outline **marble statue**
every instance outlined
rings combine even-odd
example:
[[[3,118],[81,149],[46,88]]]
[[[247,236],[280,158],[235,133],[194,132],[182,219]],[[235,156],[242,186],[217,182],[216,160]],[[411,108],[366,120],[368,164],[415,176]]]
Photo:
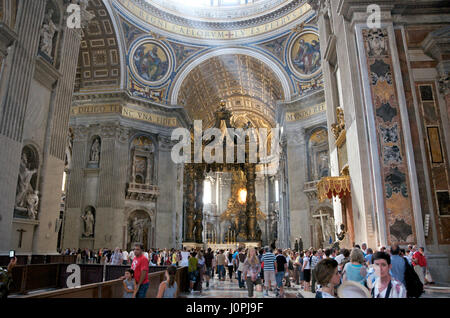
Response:
[[[303,242],[301,236],[299,239],[299,251],[303,251]]]
[[[34,220],[37,219],[38,209],[39,199],[38,195],[38,191],[33,191],[35,192],[29,192],[27,195],[27,206],[28,214],[29,218],[34,219]]]
[[[27,208],[27,194],[34,191],[31,184],[31,180],[33,176],[37,171],[37,169],[28,169],[28,161],[27,157],[25,153],[23,153],[21,162],[19,170],[19,175],[18,186],[16,196],[16,207],[21,208]]]
[[[297,252],[299,251],[299,246],[297,238],[295,241],[294,247],[294,251]]]
[[[100,152],[100,144],[98,138],[96,138],[91,147],[90,156],[90,161],[93,162],[99,162]]]
[[[52,20],[53,12],[51,8],[46,15],[44,21],[44,23],[41,29],[40,34],[41,35],[40,50],[47,55],[47,56],[52,57],[53,45],[53,39],[57,29],[55,25]]]
[[[133,222],[131,234],[132,234],[132,241],[134,242],[138,242],[143,243],[143,239],[144,229],[147,223],[147,220],[143,219],[138,219],[136,216]]]
[[[91,207],[87,207],[85,211],[85,215],[80,217],[84,220],[84,231],[83,236],[86,237],[92,237],[94,234],[94,222],[95,224],[94,216],[92,212],[92,208]]]

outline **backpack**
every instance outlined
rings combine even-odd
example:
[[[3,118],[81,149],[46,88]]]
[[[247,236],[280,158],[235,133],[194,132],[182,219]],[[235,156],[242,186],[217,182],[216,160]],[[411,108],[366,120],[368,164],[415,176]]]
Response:
[[[423,285],[414,269],[409,263],[406,258],[405,260],[404,258],[405,264],[405,272],[404,277],[407,293],[407,297],[410,298],[417,298],[421,296],[421,295],[424,291]]]

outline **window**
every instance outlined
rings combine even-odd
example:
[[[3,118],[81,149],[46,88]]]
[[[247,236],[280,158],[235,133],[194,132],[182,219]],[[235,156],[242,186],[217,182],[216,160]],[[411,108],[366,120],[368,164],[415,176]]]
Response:
[[[203,203],[206,204],[211,204],[212,190],[211,182],[209,180],[205,180],[203,186],[204,186],[203,193]]]
[[[279,181],[277,180],[275,180],[275,201],[278,202],[279,202]]]

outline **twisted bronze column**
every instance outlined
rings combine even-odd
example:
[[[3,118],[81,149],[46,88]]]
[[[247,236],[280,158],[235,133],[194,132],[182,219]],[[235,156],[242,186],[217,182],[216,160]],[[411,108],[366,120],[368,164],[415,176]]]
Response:
[[[187,242],[194,242],[194,225],[195,203],[195,188],[194,167],[190,164],[185,164],[185,171],[186,191],[185,196],[186,194],[186,227],[185,238]]]
[[[245,167],[247,195],[247,204],[246,206],[248,238],[249,241],[256,241],[257,237],[256,232],[256,227],[257,223],[256,216],[256,192],[255,188],[256,172],[256,166],[253,164],[246,164]]]
[[[204,173],[204,169],[203,165],[196,165],[195,170],[196,193],[195,212],[195,243],[203,243],[203,236],[202,238],[203,226],[202,222],[203,220],[203,191]]]

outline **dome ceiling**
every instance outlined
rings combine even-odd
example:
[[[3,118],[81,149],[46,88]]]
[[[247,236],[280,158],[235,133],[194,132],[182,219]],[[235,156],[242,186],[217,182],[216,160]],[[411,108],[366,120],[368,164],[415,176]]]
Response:
[[[246,20],[260,16],[274,11],[293,1],[294,0],[207,0],[144,0],[149,4],[174,15],[197,20],[221,22],[229,22],[232,20]]]
[[[247,55],[222,55],[211,58],[194,68],[183,82],[178,97],[178,103],[184,105],[193,120],[204,120],[203,127],[211,127],[214,122],[214,112],[218,109],[221,98],[227,101],[227,108],[233,111],[233,119],[237,128],[251,120],[254,127],[273,127],[275,122],[275,113],[276,101],[284,99],[282,86],[273,71],[260,61]]]
[[[289,30],[305,18],[314,15],[309,4],[304,0],[261,0],[239,5],[233,5],[237,0],[211,0],[215,5],[202,5],[192,6],[188,1],[174,0],[116,0],[111,3],[123,15],[139,27],[148,31],[152,30],[166,36],[174,36],[180,38],[194,38],[205,43],[225,41],[243,41],[249,38],[255,39],[260,38],[266,38]],[[194,3],[201,4],[208,0],[194,0]]]

